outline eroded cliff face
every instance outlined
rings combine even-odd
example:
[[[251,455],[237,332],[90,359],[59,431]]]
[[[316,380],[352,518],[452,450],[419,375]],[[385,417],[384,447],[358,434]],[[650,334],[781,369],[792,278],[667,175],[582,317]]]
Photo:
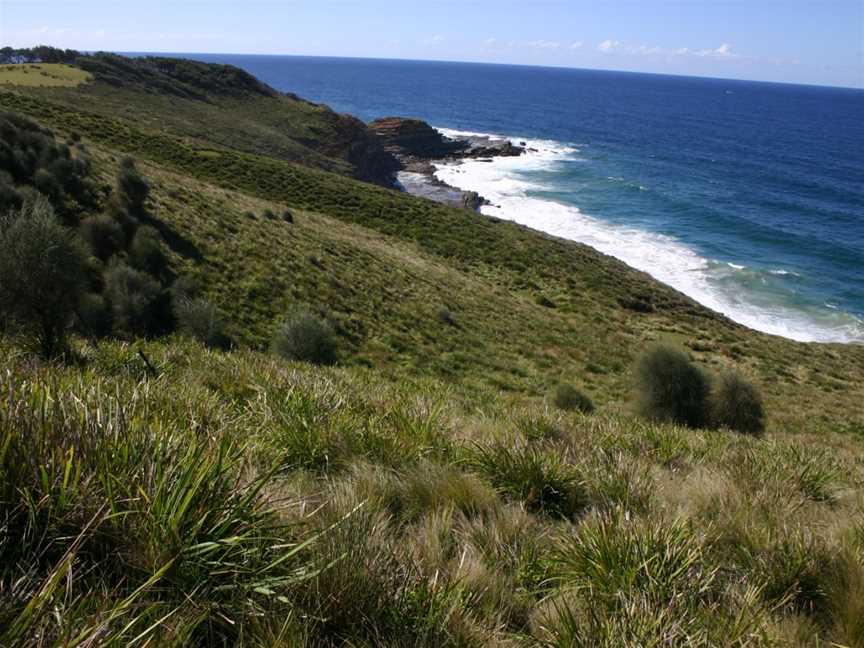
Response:
[[[447,157],[465,149],[469,146],[468,142],[447,139],[438,131],[422,120],[394,117],[388,117],[373,121],[369,124],[369,128],[383,144],[386,150],[401,159],[414,158],[423,160],[438,159]]]
[[[387,150],[384,144],[364,122],[350,115],[332,112],[328,118],[331,134],[327,139],[310,140],[303,143],[330,157],[341,158],[348,162],[354,169],[353,178],[389,187],[394,185],[397,173],[403,166],[394,154]]]

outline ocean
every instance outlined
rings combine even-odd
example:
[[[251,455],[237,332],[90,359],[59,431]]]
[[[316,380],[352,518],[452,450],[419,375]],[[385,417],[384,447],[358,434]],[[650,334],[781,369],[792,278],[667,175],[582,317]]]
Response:
[[[522,157],[439,167],[438,177],[455,186],[478,192],[493,203],[482,210],[558,236],[586,243],[656,277],[705,305],[751,328],[803,341],[864,342],[864,90],[587,70],[475,64],[305,57],[186,54],[189,58],[238,65],[276,88],[369,120],[387,115],[419,117],[450,134],[481,133],[524,142],[534,151]]]

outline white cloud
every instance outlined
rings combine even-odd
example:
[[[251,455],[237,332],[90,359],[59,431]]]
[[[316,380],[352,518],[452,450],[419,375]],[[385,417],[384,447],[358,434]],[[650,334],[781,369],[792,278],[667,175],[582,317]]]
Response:
[[[576,41],[570,45],[570,49],[576,50],[582,48],[584,44],[583,41]]]
[[[731,45],[727,43],[723,43],[719,47],[712,49],[705,49],[693,51],[692,53],[697,56],[719,59],[727,59],[740,58],[739,54],[732,52]]]
[[[558,42],[542,40],[537,40],[526,43],[527,46],[538,49],[558,49],[562,46]]]
[[[483,41],[484,46],[489,47],[495,47],[498,43],[497,39],[495,38],[488,38]]]
[[[605,54],[610,54],[614,53],[639,56],[662,57],[670,58],[675,57],[692,57],[708,58],[720,60],[742,59],[742,55],[733,52],[732,47],[729,43],[724,43],[715,48],[693,49],[686,47],[682,47],[670,49],[655,45],[654,46],[630,44],[611,39],[606,39],[597,46],[597,50]]]
[[[437,34],[425,39],[425,43],[428,44],[435,45],[440,44],[446,41],[446,37],[440,34]]]

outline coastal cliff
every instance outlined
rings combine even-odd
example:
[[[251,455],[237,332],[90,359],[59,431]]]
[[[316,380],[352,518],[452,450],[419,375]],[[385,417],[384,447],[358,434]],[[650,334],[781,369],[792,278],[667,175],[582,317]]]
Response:
[[[520,157],[527,149],[508,140],[501,140],[481,135],[467,135],[458,139],[448,137],[424,121],[412,118],[386,117],[371,122],[368,126],[369,131],[381,142],[383,149],[397,160],[403,173],[399,175],[400,185],[407,191],[444,203],[475,211],[489,202],[475,191],[466,191],[448,184],[435,177],[436,163],[454,163],[466,159],[481,159],[490,161],[496,157]]]

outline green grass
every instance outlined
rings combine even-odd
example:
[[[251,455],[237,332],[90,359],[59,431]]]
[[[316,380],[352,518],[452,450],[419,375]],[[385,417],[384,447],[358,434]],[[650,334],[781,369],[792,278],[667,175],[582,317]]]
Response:
[[[539,398],[560,382],[577,382],[598,405],[629,400],[629,369],[635,356],[648,344],[660,340],[685,346],[701,366],[721,372],[735,366],[765,392],[769,428],[805,433],[839,429],[861,434],[864,415],[864,346],[802,344],[754,332],[713,313],[653,279],[583,245],[555,239],[517,225],[467,213],[307,167],[223,148],[218,157],[198,155],[214,148],[164,131],[154,132],[126,120],[73,110],[57,103],[14,93],[0,93],[0,105],[27,113],[62,132],[83,134],[105,182],[111,182],[118,159],[128,152],[143,160],[143,173],[154,180],[151,210],[175,248],[174,268],[195,276],[222,311],[236,340],[262,349],[268,343],[277,321],[296,306],[313,306],[333,322],[341,339],[343,361],[381,367],[396,367],[488,388],[504,389]],[[298,213],[295,225],[245,214],[280,213],[287,205]],[[636,298],[653,302],[653,313],[635,313],[626,306]],[[558,307],[550,310],[535,303],[537,294],[552,295]],[[441,308],[447,308],[456,326],[441,321]]]
[[[289,363],[253,352],[211,352],[191,342],[173,339],[142,345],[160,375],[151,377],[132,346],[104,341],[98,348],[77,344],[83,366],[42,365],[4,342],[0,347],[0,508],[5,530],[0,537],[0,640],[4,645],[79,645],[98,636],[104,645],[393,645],[433,646],[552,645],[704,646],[805,645],[817,641],[860,646],[864,600],[864,470],[861,442],[831,432],[808,443],[780,434],[761,440],[733,433],[685,430],[613,414],[558,413],[548,420],[555,438],[525,432],[525,421],[550,417],[543,403],[530,406],[499,393],[479,404],[471,392],[428,379],[411,380],[363,368],[321,368]],[[644,450],[644,438],[676,438],[677,462]]]
[[[93,78],[91,74],[79,68],[64,64],[22,64],[0,65],[0,85],[23,87],[75,87],[89,81]]]
[[[238,347],[229,354],[178,337],[130,343],[73,341],[67,365],[42,363],[6,335],[0,340],[0,645],[465,646],[864,646],[864,347],[795,343],[738,326],[647,276],[581,245],[353,180],[328,110],[291,98],[226,91],[196,98],[197,86],[152,76],[111,87],[98,79],[78,89],[24,88],[0,92],[0,106],[31,115],[88,156],[96,185],[111,187],[123,156],[132,153],[151,186],[146,218],[166,243],[170,272],[193,278]],[[653,423],[632,417],[632,365],[645,346],[659,341],[683,347],[701,368],[719,375],[734,367],[764,394],[768,428],[761,437]],[[338,366],[289,363],[265,352],[279,322],[298,308],[327,319],[336,331]],[[556,406],[555,386],[575,384],[598,406],[590,415]],[[290,208],[294,222],[271,217]]]

